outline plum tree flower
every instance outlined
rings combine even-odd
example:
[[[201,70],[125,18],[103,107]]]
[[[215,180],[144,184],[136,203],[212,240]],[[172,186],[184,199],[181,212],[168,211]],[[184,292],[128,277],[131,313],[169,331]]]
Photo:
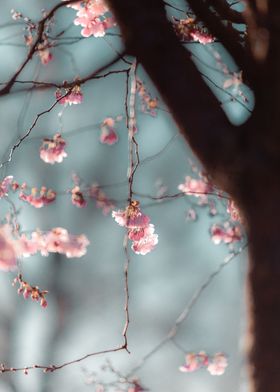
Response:
[[[9,189],[12,184],[13,180],[13,176],[6,176],[0,183],[0,199],[8,195]]]
[[[41,290],[38,286],[31,286],[28,282],[24,281],[21,274],[20,274],[14,279],[13,284],[14,285],[18,283],[19,284],[18,293],[19,295],[22,294],[24,299],[28,299],[30,297],[33,301],[40,302],[41,307],[46,308],[48,304],[45,295],[49,292],[45,290]]]
[[[40,148],[40,158],[45,162],[51,164],[57,163],[61,163],[66,156],[67,158],[67,154],[64,149],[65,149],[66,143],[64,139],[62,138],[60,133],[56,133],[53,137],[54,138],[46,138],[44,139]]]
[[[139,202],[135,201],[132,201],[130,205],[125,208],[127,209],[123,210],[113,211],[112,216],[119,225],[122,226],[126,227],[130,229],[134,229],[143,228],[147,227],[150,221],[150,218],[146,215],[142,213],[139,207]]]
[[[115,123],[115,121],[113,118],[109,117],[107,118],[105,118],[101,125],[101,129],[100,142],[104,144],[112,145],[116,143],[118,140],[118,136],[116,132],[114,127]]]
[[[222,353],[216,353],[211,359],[209,364],[207,367],[207,369],[211,375],[220,375],[224,374],[225,369],[228,365],[228,362],[226,356]]]
[[[87,202],[84,197],[83,193],[81,191],[79,186],[75,186],[71,191],[72,197],[71,197],[73,205],[78,206],[76,207],[82,208],[86,207],[87,203]]]
[[[16,247],[12,233],[11,227],[7,224],[3,224],[5,225],[0,226],[0,269],[4,271],[10,271],[15,269],[17,265],[17,251]]]
[[[139,238],[139,231],[137,236],[134,235],[135,240],[134,238],[132,245],[132,249],[136,254],[145,255],[155,248],[154,247],[158,244],[158,235],[154,233],[154,226],[153,224],[149,224],[146,228],[142,229],[140,229],[140,232],[144,234]]]
[[[229,244],[240,241],[242,239],[242,235],[241,230],[239,226],[232,226],[227,223],[222,226],[217,224],[212,225],[210,229],[211,238],[213,242],[217,245],[221,243]]]
[[[189,18],[178,20],[174,18],[174,28],[176,33],[182,40],[191,41],[195,41],[200,43],[204,45],[214,42],[214,37],[206,31],[206,29],[200,26],[194,18]]]
[[[212,186],[207,182],[200,179],[195,179],[189,176],[185,176],[185,181],[183,184],[179,184],[178,188],[179,190],[187,195],[191,195],[199,198],[201,204],[205,204],[208,200],[207,195],[212,189]]]
[[[186,363],[178,368],[182,372],[186,372],[188,373],[196,371],[202,368],[206,368],[211,375],[221,375],[224,373],[225,369],[228,365],[228,362],[226,357],[222,352],[216,353],[212,356],[210,356],[203,351],[197,353],[188,353],[185,358]]]
[[[132,244],[131,248],[136,254],[145,255],[154,249],[154,248],[158,242],[158,235],[154,233],[154,225],[149,223],[151,219],[146,215],[142,213],[139,207],[139,202],[133,200],[130,205],[124,210],[113,211],[112,216],[119,225],[128,228],[128,238],[132,240]]]
[[[106,34],[106,30],[114,26],[116,21],[112,17],[105,15],[109,10],[107,6],[103,0],[84,0],[69,6],[74,9],[78,11],[76,17],[73,24],[82,26],[81,35],[85,37],[89,37],[91,36],[98,37],[102,37]]]
[[[182,372],[193,372],[208,365],[209,363],[209,359],[207,354],[203,351],[202,351],[198,353],[187,353],[185,359],[186,363],[178,368]]]
[[[28,203],[36,208],[40,208],[51,203],[55,201],[56,197],[56,192],[51,189],[48,189],[44,186],[43,185],[39,191],[36,187],[31,188],[31,192],[28,196],[26,193],[25,194],[23,189],[20,191],[19,196],[20,199]]]
[[[70,89],[65,89],[65,90],[64,94],[59,88],[56,92],[55,95],[60,104],[67,106],[69,103],[70,107],[72,104],[78,104],[82,103],[83,99],[83,94],[79,85],[76,85]]]
[[[49,253],[54,253],[65,254],[67,258],[77,257],[81,257],[86,254],[86,249],[89,244],[89,240],[87,238],[84,234],[79,235],[75,235],[71,234],[65,229],[60,227],[56,227],[49,231],[45,232],[38,230],[31,233],[31,238],[29,239],[24,235],[19,238],[18,257],[27,257],[39,252],[44,256],[48,256]]]

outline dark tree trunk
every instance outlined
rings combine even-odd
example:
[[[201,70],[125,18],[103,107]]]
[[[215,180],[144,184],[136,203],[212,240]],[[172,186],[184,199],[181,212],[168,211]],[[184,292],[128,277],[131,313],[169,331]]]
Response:
[[[216,6],[221,18],[231,15],[226,1],[189,0],[190,4],[198,15],[222,42],[235,60],[244,70],[246,78],[250,83],[255,94],[256,104],[253,114],[249,121],[241,127],[235,127],[230,124],[222,110],[219,103],[204,82],[191,60],[188,52],[181,45],[166,18],[163,0],[107,0],[116,17],[121,28],[127,53],[135,55],[155,84],[171,111],[179,127],[193,149],[219,186],[230,194],[241,208],[248,234],[250,261],[248,280],[249,303],[248,314],[250,325],[249,337],[251,341],[249,356],[251,392],[280,392],[280,134],[278,125],[280,121],[279,94],[280,83],[279,68],[280,61],[279,40],[280,1],[276,0],[260,1],[247,1],[251,8],[245,15],[249,21],[248,40],[242,45],[235,41],[236,31],[226,29],[209,5]],[[269,5],[265,8],[259,6],[264,3]],[[270,19],[263,12],[270,12]]]

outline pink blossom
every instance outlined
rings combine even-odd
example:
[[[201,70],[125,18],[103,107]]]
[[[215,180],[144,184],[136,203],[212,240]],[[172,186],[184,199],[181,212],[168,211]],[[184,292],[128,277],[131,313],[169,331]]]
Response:
[[[79,186],[75,186],[71,191],[72,197],[72,203],[76,206],[80,208],[82,208],[86,207],[87,203],[87,202],[84,197],[83,193],[81,191]]]
[[[59,228],[60,227],[52,229],[49,233],[46,234],[46,238],[47,248],[48,252],[54,252],[64,254],[69,258],[74,257],[82,257],[86,252],[86,247],[90,244],[86,236],[84,234],[76,236],[68,233],[67,229]]]
[[[226,244],[230,244],[241,240],[242,236],[241,231],[239,226],[231,226],[227,224],[223,226],[215,224],[211,227],[210,231],[212,240],[215,244],[221,244],[219,243],[223,242]]]
[[[207,369],[211,375],[221,375],[224,373],[225,369],[228,365],[228,363],[227,359],[223,353],[216,353],[212,358],[207,368]]]
[[[182,366],[178,369],[182,372],[193,372],[208,365],[209,361],[207,354],[202,351],[198,353],[188,353],[185,358],[186,363]]]
[[[9,188],[12,184],[13,180],[13,176],[6,176],[0,183],[0,199],[8,195]]]
[[[16,247],[14,239],[12,235],[12,231],[9,225],[5,224],[5,225],[0,226],[0,269],[4,271],[8,271],[13,270],[16,268],[17,262],[17,254]]]
[[[209,183],[199,179],[195,179],[190,177],[191,176],[186,176],[185,179],[185,183],[179,185],[178,188],[179,190],[187,195],[191,195],[200,198],[200,202],[204,204],[205,202],[206,204],[208,200],[207,195],[212,189],[211,185]]]
[[[59,163],[63,161],[63,158],[67,157],[67,153],[64,151],[66,143],[64,139],[63,139],[59,133],[56,133],[53,138],[50,139],[46,138],[44,139],[40,148],[40,158],[45,162],[50,164]]]
[[[67,105],[78,104],[82,103],[83,99],[83,94],[79,85],[77,85],[70,89],[66,89],[64,93],[62,93],[60,89],[57,90],[55,96],[56,94],[56,98],[60,104],[67,106]]]
[[[58,227],[46,232],[42,232],[38,230],[34,232],[32,232],[30,240],[21,237],[20,240],[22,248],[21,247],[22,256],[29,256],[35,253],[36,249],[41,252],[42,256],[48,256],[49,253],[54,253],[65,254],[67,258],[76,257],[82,257],[86,252],[86,247],[90,244],[86,236],[82,234],[77,236],[70,234],[67,230],[63,228]]]
[[[28,239],[28,237],[24,234],[23,234],[18,238],[17,243],[17,253],[18,257],[28,257],[37,253],[39,248],[37,242],[32,239]]]
[[[21,274],[19,274],[14,280],[13,285],[17,284],[17,283],[19,284],[18,293],[18,294],[22,294],[24,299],[28,299],[30,296],[33,301],[35,301],[40,302],[40,306],[44,308],[46,308],[48,304],[45,295],[49,292],[45,290],[41,290],[38,286],[31,286],[28,282],[24,281]]]
[[[115,207],[113,203],[110,201],[106,195],[100,188],[97,184],[93,184],[89,189],[88,194],[91,198],[95,199],[97,208],[101,208],[104,215],[106,215]]]
[[[128,228],[138,228],[142,227],[142,228],[146,227],[149,223],[150,219],[147,215],[143,214],[138,206],[139,205],[137,202],[130,205],[124,210],[112,211],[112,215],[115,220],[120,226],[124,226]]]
[[[200,26],[194,18],[188,18],[179,20],[174,19],[174,27],[177,34],[182,40],[191,41],[195,41],[200,43],[204,45],[210,43],[214,42],[214,37],[210,34],[202,27]]]
[[[49,49],[43,46],[38,45],[38,54],[40,58],[41,62],[43,65],[47,65],[49,62],[53,60],[53,56]]]
[[[206,353],[202,351],[198,353],[188,353],[186,356],[186,363],[178,369],[182,372],[193,372],[198,370],[202,368],[207,368],[207,369],[211,375],[222,375],[224,372],[226,367],[228,366],[228,362],[226,356],[222,353],[216,353],[212,357],[206,354]]]
[[[228,202],[227,208],[227,212],[228,212],[230,216],[233,221],[237,221],[241,222],[240,212],[239,211],[235,204],[235,203],[231,198]]]
[[[52,189],[48,189],[44,186],[42,186],[40,190],[40,191],[36,188],[35,187],[31,189],[31,194],[27,195],[27,193],[26,195],[22,189],[20,193],[19,194],[19,198],[24,201],[25,201],[36,208],[40,208],[51,203],[55,201],[56,197],[56,193]]]
[[[132,250],[137,254],[145,255],[154,249],[158,242],[158,235],[154,233],[154,226],[155,225],[151,224],[146,228],[144,230],[144,235],[138,240],[134,240],[132,244]]]
[[[207,44],[214,42],[214,37],[209,34],[205,32],[198,29],[196,30],[194,29],[190,31],[190,35],[194,42],[195,41],[196,41],[204,45]]]
[[[131,249],[137,254],[145,255],[154,249],[154,248],[158,242],[158,235],[154,233],[154,225],[149,223],[151,219],[146,215],[142,213],[139,207],[139,202],[133,200],[130,205],[124,210],[113,211],[112,215],[115,220],[120,226],[125,226],[128,230],[128,238],[132,240],[132,244]]]
[[[111,28],[115,25],[115,21],[112,17],[104,16],[108,12],[108,8],[103,0],[86,0],[78,3],[78,4],[71,5],[69,6],[77,11],[77,16],[73,23],[76,25],[80,25],[83,27],[81,32],[81,36],[88,37],[92,35],[95,37],[101,37],[105,35],[107,29]]]
[[[114,129],[115,122],[113,118],[106,118],[101,125],[101,129],[100,142],[104,144],[112,145],[116,143],[118,140],[118,136],[116,132],[115,131],[115,127]]]

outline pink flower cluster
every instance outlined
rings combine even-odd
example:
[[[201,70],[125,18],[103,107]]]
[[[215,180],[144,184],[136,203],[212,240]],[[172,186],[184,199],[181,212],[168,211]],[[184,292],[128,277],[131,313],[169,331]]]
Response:
[[[191,178],[190,176],[186,176],[185,178],[185,182],[184,183],[179,185],[178,188],[179,190],[187,195],[191,195],[200,198],[200,203],[203,204],[207,203],[208,200],[207,195],[212,189],[212,187],[208,182],[198,179]]]
[[[228,202],[227,208],[227,212],[230,216],[233,221],[237,221],[241,222],[241,218],[240,213],[233,200],[231,198]]]
[[[89,189],[88,193],[90,198],[91,198],[95,199],[97,208],[101,208],[104,215],[108,215],[113,209],[115,207],[113,203],[109,200],[105,193],[101,190],[98,184],[93,184]]]
[[[9,189],[13,182],[13,176],[6,176],[0,183],[0,199],[8,195]]]
[[[141,109],[143,113],[149,114],[154,117],[157,115],[158,99],[156,98],[152,98],[150,94],[147,90],[143,82],[138,78],[137,77],[136,84],[136,88],[140,98],[141,98]]]
[[[109,118],[105,118],[103,122],[101,124],[101,129],[100,142],[104,144],[112,145],[116,143],[118,140],[118,136],[115,130],[115,121],[113,118],[107,117]]]
[[[18,250],[19,256],[27,257],[39,252],[44,256],[48,256],[49,253],[57,253],[67,255],[65,256],[69,258],[76,257],[81,257],[86,254],[86,247],[90,244],[86,236],[82,234],[77,236],[70,234],[67,230],[63,228],[58,227],[46,232],[36,231],[31,233],[31,237],[29,240],[23,233],[18,241]]]
[[[174,28],[176,33],[179,37],[181,39],[185,41],[193,41],[198,42],[204,45],[207,44],[214,42],[214,37],[208,33],[205,29],[200,26],[194,18],[188,18],[186,19],[182,19],[180,20],[174,19]]]
[[[84,197],[83,193],[81,191],[79,186],[77,184],[71,191],[72,196],[71,197],[73,205],[78,206],[76,207],[82,208],[86,207],[87,203],[87,202]]]
[[[92,36],[97,37],[102,37],[106,34],[106,30],[116,25],[113,18],[104,15],[108,12],[108,8],[104,1],[105,0],[85,0],[81,1],[69,6],[77,11],[77,16],[74,22],[75,25],[79,25],[83,27],[81,31],[81,36],[88,37]]]
[[[47,138],[44,139],[40,148],[40,158],[45,162],[51,164],[57,163],[61,163],[66,156],[67,158],[67,154],[64,149],[65,149],[66,144],[65,140],[61,137],[60,133],[56,133],[51,139]]]
[[[186,363],[178,369],[182,372],[193,372],[198,370],[202,368],[206,368],[211,375],[221,375],[224,373],[225,369],[228,365],[227,357],[222,353],[216,353],[212,357],[206,354],[206,353],[202,351],[198,353],[188,353],[185,359]]]
[[[86,253],[86,249],[89,244],[87,237],[83,234],[79,235],[75,235],[69,234],[67,230],[62,228],[58,227],[46,232],[42,232],[38,230],[31,233],[30,239],[24,234],[13,233],[11,227],[7,224],[4,225],[0,226],[0,269],[4,271],[14,270],[17,265],[17,258],[24,257],[29,257],[39,252],[44,256],[46,256],[50,253],[56,253],[65,254],[67,258],[77,257],[81,257]]]
[[[67,106],[67,105],[78,104],[82,103],[83,99],[83,94],[79,85],[76,85],[70,89],[65,89],[64,94],[59,88],[56,92],[55,95],[60,104]]]
[[[124,210],[113,211],[112,216],[119,225],[128,228],[128,237],[132,242],[132,250],[137,254],[145,255],[154,249],[154,248],[158,242],[158,235],[154,233],[154,225],[149,223],[151,219],[146,215],[142,213],[139,207],[139,202],[133,200],[130,205]]]
[[[222,243],[229,244],[240,241],[242,239],[242,235],[241,230],[239,226],[234,226],[230,225],[227,221],[223,226],[216,224],[213,225],[210,229],[211,238],[214,243],[218,245],[218,244]]]
[[[28,299],[29,297],[34,301],[40,302],[41,307],[46,308],[48,304],[45,295],[49,292],[45,290],[42,291],[38,286],[32,286],[28,283],[22,279],[22,275],[20,274],[14,279],[13,284],[14,285],[18,283],[19,284],[18,293],[18,294],[22,294],[24,299]]]
[[[19,198],[24,201],[28,203],[36,208],[40,208],[51,203],[55,201],[56,197],[56,192],[51,189],[48,189],[44,186],[43,185],[39,191],[36,187],[35,187],[31,189],[31,192],[28,196],[24,191],[24,187],[22,187],[22,189],[19,194]]]

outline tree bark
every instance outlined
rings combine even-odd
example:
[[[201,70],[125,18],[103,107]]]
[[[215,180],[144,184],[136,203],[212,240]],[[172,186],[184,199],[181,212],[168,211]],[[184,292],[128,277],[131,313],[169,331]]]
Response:
[[[279,47],[279,29],[276,25],[277,17],[280,13],[280,1],[273,0],[267,1],[273,11],[273,28],[277,33],[270,41],[267,59],[264,57],[261,64],[256,61],[254,67],[250,52],[245,60],[246,71],[255,89],[256,106],[252,116],[247,123],[240,127],[231,126],[214,95],[206,85],[198,71],[192,62],[186,49],[182,47],[166,18],[163,0],[107,0],[119,23],[128,54],[135,55],[155,84],[172,113],[175,120],[191,146],[216,182],[236,200],[243,213],[249,241],[250,265],[248,281],[251,346],[249,356],[251,383],[251,392],[280,392],[280,212],[280,137],[279,130],[280,114],[278,94],[280,86],[279,67],[276,71],[272,53],[277,53],[276,65],[280,64]],[[189,1],[200,14],[202,21],[205,15],[211,32],[211,14],[205,8],[206,1],[201,0]],[[231,39],[225,41],[228,50],[238,62],[242,62],[242,47],[237,43],[231,48]],[[216,33],[222,33],[223,29],[222,23],[215,26]]]

